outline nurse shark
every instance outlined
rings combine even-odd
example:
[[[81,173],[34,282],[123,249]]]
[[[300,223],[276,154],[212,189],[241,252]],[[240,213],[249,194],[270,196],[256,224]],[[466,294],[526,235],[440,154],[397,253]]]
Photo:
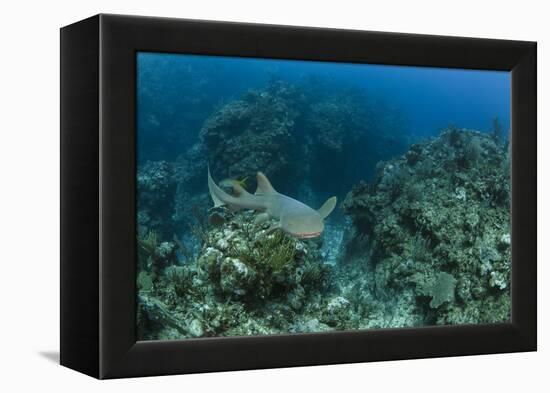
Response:
[[[255,224],[259,224],[271,219],[278,220],[266,233],[279,229],[292,236],[303,239],[319,237],[324,229],[324,220],[333,210],[338,199],[334,196],[328,199],[320,208],[316,210],[297,200],[277,192],[263,173],[257,171],[257,191],[253,194],[248,192],[236,181],[231,182],[233,195],[228,194],[214,182],[208,169],[208,187],[215,207],[226,205],[232,210],[251,209],[259,212],[255,219]]]

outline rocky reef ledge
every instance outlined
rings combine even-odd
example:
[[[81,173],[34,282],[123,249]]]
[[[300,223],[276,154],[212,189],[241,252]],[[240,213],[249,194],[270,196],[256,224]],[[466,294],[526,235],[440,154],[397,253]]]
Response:
[[[138,336],[140,340],[177,339],[193,337],[277,334],[337,330],[496,322],[508,320],[510,316],[510,297],[509,158],[506,146],[500,141],[480,132],[450,128],[433,140],[412,146],[406,154],[394,160],[379,163],[374,183],[359,183],[348,194],[341,206],[349,218],[345,233],[329,226],[321,238],[304,241],[292,238],[281,232],[265,233],[269,223],[259,227],[254,224],[254,213],[212,209],[192,226],[191,231],[199,245],[198,252],[190,250],[176,238],[165,238],[144,220],[139,237],[138,312]],[[324,251],[331,244],[343,244],[343,251],[336,260]]]
[[[185,255],[186,251],[177,241],[161,243],[157,239],[151,246],[149,236],[140,240],[144,254],[141,259],[148,261],[138,278],[140,337],[144,339],[162,339],[189,337],[249,335],[328,330],[334,319],[332,313],[335,306],[323,295],[331,286],[332,266],[323,262],[320,254],[318,241],[305,242],[289,237],[280,231],[266,234],[266,226],[255,226],[253,212],[232,213],[222,210],[211,212],[207,224],[197,223],[193,229],[196,236],[201,239],[202,247],[198,257],[180,266],[170,253],[162,252],[162,248],[178,250]]]
[[[396,160],[380,163],[374,184],[359,183],[348,195],[342,206],[353,220],[354,232],[348,245],[348,265],[353,269],[364,268],[369,279],[363,291],[374,293],[375,299],[393,301],[405,298],[409,299],[404,310],[394,310],[401,320],[411,311],[411,318],[398,324],[411,325],[419,315],[421,324],[448,324],[489,323],[509,320],[510,314],[510,200],[509,157],[507,145],[494,137],[474,131],[450,128],[428,143],[413,145],[404,156]]]

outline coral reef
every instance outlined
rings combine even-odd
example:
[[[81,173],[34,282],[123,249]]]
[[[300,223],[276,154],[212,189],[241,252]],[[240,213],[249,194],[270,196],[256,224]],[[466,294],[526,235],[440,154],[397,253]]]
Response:
[[[356,233],[354,240],[348,244],[348,254],[353,254],[354,248],[359,249],[356,239],[362,239],[372,247],[372,255],[369,259],[357,254],[355,263],[363,266],[375,278],[370,286],[380,298],[410,296],[409,306],[415,308],[417,314],[423,316],[425,324],[485,323],[509,320],[510,314],[509,276],[510,272],[509,196],[510,188],[507,150],[489,135],[451,127],[431,142],[415,145],[401,158],[380,164],[374,184],[359,183],[348,195],[343,205],[345,210],[352,218]]]
[[[213,81],[187,78],[197,70],[188,69],[179,85],[190,88],[181,100],[198,99],[184,105],[197,111],[179,114],[177,108],[168,106],[160,114],[145,110],[138,120],[144,130],[140,145],[152,143],[145,156],[139,157],[137,174],[138,266],[137,278],[138,338],[143,340],[313,332],[336,330],[499,322],[510,318],[510,208],[509,154],[501,123],[495,118],[492,131],[487,134],[451,127],[432,140],[411,145],[404,120],[392,107],[373,100],[364,92],[318,81],[288,82],[273,77],[265,87],[247,91],[231,101],[215,103],[198,91]],[[252,193],[246,178],[254,178],[256,171],[265,171],[278,190],[316,207],[332,194],[347,195],[341,207],[327,221],[321,238],[306,240],[293,239],[281,231],[267,232],[271,222],[255,225],[253,212],[214,208],[208,194],[206,169],[209,164],[215,179],[236,178]],[[144,106],[157,96],[161,85],[153,85],[138,98]],[[173,145],[155,146],[155,138],[159,133],[169,137]],[[173,86],[163,86],[175,94]]]
[[[140,336],[146,339],[163,339],[189,337],[262,334],[318,329],[321,322],[307,323],[302,319],[309,314],[317,314],[320,306],[316,300],[332,287],[330,281],[332,266],[323,263],[319,255],[319,245],[313,241],[305,242],[289,237],[281,232],[266,234],[267,225],[259,228],[254,225],[252,212],[234,213],[223,211],[211,213],[226,216],[223,224],[202,229],[201,241],[202,247],[195,263],[181,265],[175,260],[163,255],[159,264],[165,267],[151,279],[144,270],[138,275],[139,303]],[[331,314],[337,313],[332,305]]]
[[[288,171],[293,160],[293,145],[295,144],[294,129],[304,98],[295,86],[282,81],[273,80],[264,90],[258,91],[250,90],[241,99],[233,101],[224,106],[218,111],[213,113],[205,122],[200,132],[200,140],[206,146],[210,163],[214,172],[226,177],[247,176],[253,176],[259,169],[270,174],[271,178],[276,178]]]
[[[143,165],[138,167],[137,178],[137,208],[138,214],[137,219],[138,227],[144,232],[145,228],[162,233],[170,234],[173,230],[172,224],[173,204],[174,197],[176,190],[176,185],[175,172],[173,164],[165,161],[148,161]]]
[[[373,175],[367,168],[374,168],[377,162],[390,156],[403,153],[409,143],[409,136],[403,131],[407,128],[399,113],[369,98],[364,91],[352,90],[340,90],[332,86],[333,94],[321,95],[310,104],[306,113],[303,142],[307,147],[303,153],[303,162],[307,169],[305,176],[314,183],[321,184],[328,178],[341,177],[343,173],[356,179],[369,178]],[[339,183],[332,185],[334,192],[346,193],[353,184]]]
[[[364,92],[348,91],[344,87],[319,83],[315,87],[305,84],[294,84],[274,78],[264,88],[246,91],[237,99],[211,107],[197,133],[194,143],[183,143],[190,148],[181,150],[174,161],[147,161],[148,156],[140,157],[137,180],[138,200],[138,223],[145,230],[151,229],[168,238],[183,231],[194,221],[194,210],[206,210],[210,205],[205,185],[206,169],[208,163],[215,178],[254,178],[256,171],[265,172],[280,191],[318,205],[335,193],[344,195],[358,179],[373,176],[360,168],[374,168],[375,163],[383,157],[404,151],[407,140],[398,112],[383,107],[378,103],[367,98]],[[349,180],[332,182],[328,195],[327,180],[342,179],[343,172],[349,175]],[[169,138],[174,148],[180,144],[175,138]],[[145,97],[159,92],[143,92]],[[358,157],[356,162],[349,160],[350,156]],[[185,69],[184,75],[193,71]],[[165,152],[166,157],[174,156]]]
[[[373,183],[359,182],[347,196],[343,208],[351,221],[328,222],[323,238],[302,241],[278,231],[266,233],[271,223],[254,224],[255,213],[248,211],[232,212],[224,208],[194,210],[195,219],[189,230],[199,248],[191,251],[179,240],[153,230],[140,232],[138,239],[139,252],[138,293],[138,334],[140,339],[178,339],[188,337],[229,336],[310,332],[337,330],[404,327],[444,324],[486,323],[504,321],[510,317],[510,293],[509,172],[506,148],[488,134],[451,128],[432,141],[414,145],[402,157],[378,164],[378,173]]]

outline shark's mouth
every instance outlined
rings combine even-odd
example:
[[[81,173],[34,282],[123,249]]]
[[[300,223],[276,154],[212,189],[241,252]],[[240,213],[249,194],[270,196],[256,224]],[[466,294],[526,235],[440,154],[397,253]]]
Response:
[[[305,233],[297,234],[295,236],[301,239],[315,238],[316,237],[320,236],[321,232],[320,231],[318,232]]]

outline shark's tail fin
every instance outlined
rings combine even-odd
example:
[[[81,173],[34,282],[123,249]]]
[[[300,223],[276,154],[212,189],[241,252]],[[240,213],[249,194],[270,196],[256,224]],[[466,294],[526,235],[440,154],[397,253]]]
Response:
[[[208,186],[210,195],[214,203],[214,207],[217,207],[225,205],[225,202],[222,201],[219,196],[219,192],[223,192],[215,183],[212,178],[210,173],[209,166],[208,164]]]
[[[232,184],[234,195],[230,195],[223,190],[216,184],[212,178],[208,166],[208,183],[209,191],[215,207],[226,205],[232,210],[237,210],[245,208],[249,209],[260,210],[266,208],[260,199],[246,191],[241,185],[236,182]]]

